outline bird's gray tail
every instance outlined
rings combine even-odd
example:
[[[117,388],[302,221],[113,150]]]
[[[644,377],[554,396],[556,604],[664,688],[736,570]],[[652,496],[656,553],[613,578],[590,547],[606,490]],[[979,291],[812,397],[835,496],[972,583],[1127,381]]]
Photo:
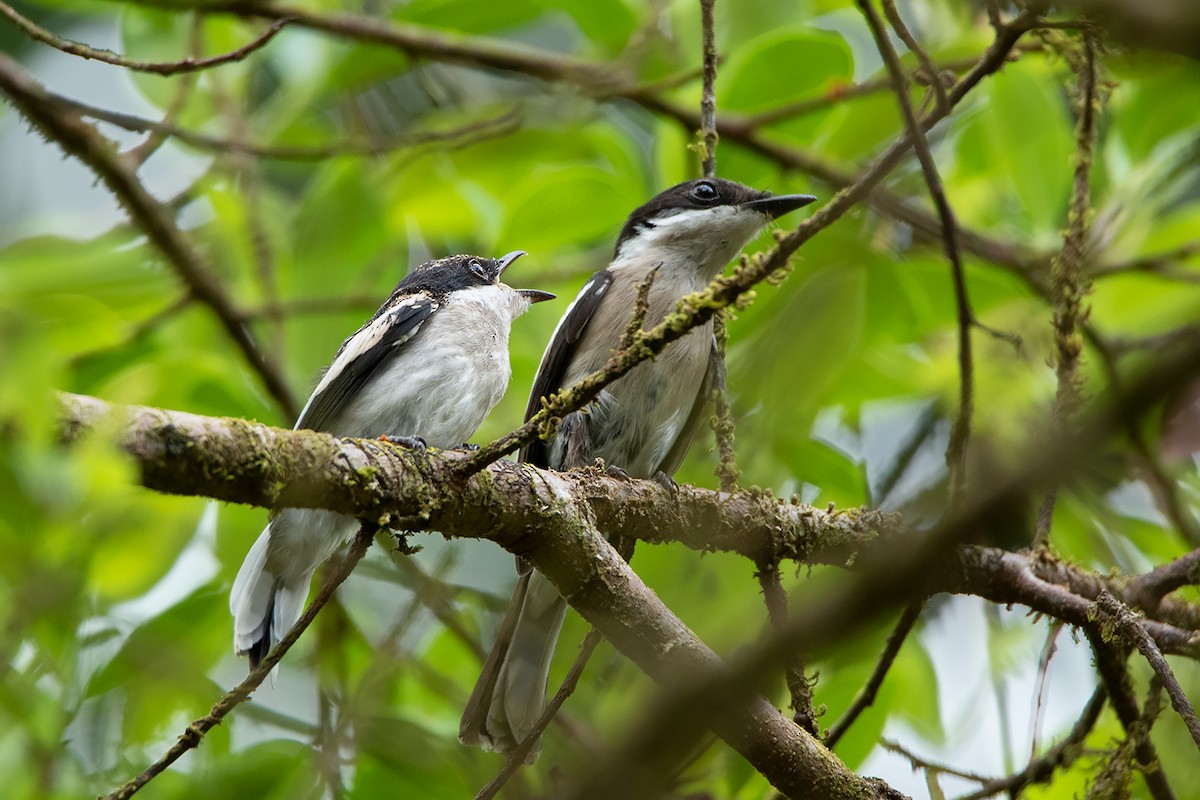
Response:
[[[233,639],[235,654],[249,656],[252,671],[300,617],[304,600],[308,593],[312,571],[286,579],[273,573],[267,562],[272,528],[269,524],[251,548],[236,577],[230,595],[230,610],[234,617],[234,630]]]
[[[470,697],[460,724],[459,738],[462,743],[507,753],[516,748],[530,733],[546,706],[546,695],[551,661],[568,605],[550,582],[538,572],[528,572],[520,578],[495,642]],[[530,751],[527,762],[535,760],[540,743]]]

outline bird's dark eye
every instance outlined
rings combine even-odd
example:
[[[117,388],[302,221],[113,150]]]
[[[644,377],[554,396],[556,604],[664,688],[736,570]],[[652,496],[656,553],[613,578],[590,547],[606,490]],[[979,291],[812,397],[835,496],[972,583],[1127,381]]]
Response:
[[[469,268],[473,273],[482,278],[486,278],[486,271],[484,265],[477,259],[471,259],[468,263]]]
[[[710,203],[718,199],[719,193],[716,187],[713,183],[706,181],[701,181],[692,187],[690,194],[693,199],[705,203]]]

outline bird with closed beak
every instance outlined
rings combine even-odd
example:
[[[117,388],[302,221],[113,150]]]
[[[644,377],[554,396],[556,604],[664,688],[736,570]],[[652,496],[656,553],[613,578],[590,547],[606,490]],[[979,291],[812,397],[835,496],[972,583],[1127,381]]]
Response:
[[[811,195],[772,195],[729,180],[711,178],[688,181],[666,190],[632,212],[619,234],[612,262],[586,282],[563,316],[543,356],[527,408],[526,419],[540,409],[540,400],[604,367],[636,310],[638,286],[652,274],[645,325],[657,325],[683,296],[703,289],[771,220],[815,201]],[[523,462],[562,471],[592,464],[597,459],[633,478],[670,478],[681,463],[699,421],[715,375],[715,346],[711,321],[696,328],[607,387],[584,409],[564,416],[552,439],[534,442],[522,451]],[[551,660],[567,605],[549,581],[518,560],[519,581],[495,642],[459,725],[461,742],[504,752],[512,751],[528,736],[544,709]]]
[[[516,290],[500,281],[506,269],[525,252],[516,250],[497,260],[461,254],[422,264],[403,279],[375,315],[344,342],[304,407],[294,428],[315,430],[346,437],[386,437],[412,446],[450,448],[463,445],[505,393],[511,374],[508,345],[511,323],[534,303],[554,298],[550,293],[527,289]],[[231,589],[230,608],[234,618],[234,652],[248,656],[252,670],[299,618],[314,570],[352,538],[357,526],[353,518],[325,510],[286,508],[277,510],[246,556]]]

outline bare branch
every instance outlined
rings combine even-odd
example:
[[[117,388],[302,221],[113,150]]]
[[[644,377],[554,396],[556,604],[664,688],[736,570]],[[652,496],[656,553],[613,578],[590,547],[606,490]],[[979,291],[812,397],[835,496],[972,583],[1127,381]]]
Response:
[[[66,53],[86,59],[94,60],[140,72],[145,72],[166,76],[196,72],[243,60],[267,44],[285,27],[295,19],[285,15],[274,19],[263,33],[245,45],[222,55],[206,58],[199,58],[189,55],[177,61],[167,62],[152,62],[130,59],[106,49],[96,48],[57,36],[22,15],[6,3],[0,1],[0,14],[29,37]]]

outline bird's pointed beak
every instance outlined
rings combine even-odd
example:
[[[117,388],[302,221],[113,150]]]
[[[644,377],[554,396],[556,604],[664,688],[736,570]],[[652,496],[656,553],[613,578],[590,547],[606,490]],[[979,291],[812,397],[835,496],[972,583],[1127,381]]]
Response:
[[[789,195],[772,196],[743,203],[742,207],[751,209],[764,214],[772,219],[776,218],[814,202],[817,198],[811,195],[801,194],[793,194]]]
[[[499,268],[497,274],[497,278],[503,275],[509,266],[520,257],[526,255],[526,251],[517,250],[509,253],[501,257],[498,261]]]
[[[518,289],[517,293],[528,299],[530,303],[535,303],[555,299],[556,295],[552,293],[534,289]]]

